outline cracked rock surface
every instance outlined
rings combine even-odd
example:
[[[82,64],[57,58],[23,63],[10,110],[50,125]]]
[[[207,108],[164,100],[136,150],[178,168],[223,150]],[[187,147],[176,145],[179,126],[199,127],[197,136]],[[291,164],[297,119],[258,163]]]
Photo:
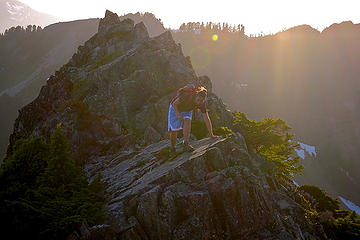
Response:
[[[322,230],[306,222],[304,209],[292,198],[292,189],[290,184],[283,186],[262,169],[267,163],[256,155],[248,155],[245,142],[234,141],[234,138],[224,138],[220,137],[215,139],[204,139],[192,143],[196,151],[182,153],[170,160],[167,153],[169,142],[165,140],[152,144],[140,151],[110,156],[99,159],[95,159],[86,166],[89,176],[95,176],[100,171],[108,185],[108,192],[109,196],[106,208],[110,216],[109,220],[113,225],[113,231],[119,239],[322,239],[315,234]]]

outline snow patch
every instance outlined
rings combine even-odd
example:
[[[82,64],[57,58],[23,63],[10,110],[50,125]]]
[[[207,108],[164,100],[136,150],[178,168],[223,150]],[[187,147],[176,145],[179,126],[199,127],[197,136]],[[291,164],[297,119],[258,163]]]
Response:
[[[19,11],[20,10],[24,9],[24,6],[17,5],[9,2],[6,2],[6,3],[8,7]]]
[[[340,199],[350,210],[355,211],[359,216],[360,214],[360,207],[355,204],[352,202],[343,198],[340,196],[339,197]]]
[[[12,8],[18,11],[20,11],[25,8],[22,6],[17,5],[13,5]]]
[[[315,146],[311,146],[300,142],[297,142],[301,145],[299,146],[303,149],[297,150],[295,150],[299,157],[302,157],[300,158],[305,159],[305,151],[310,155],[313,157],[317,157],[316,156]]]
[[[244,83],[234,82],[235,81],[231,82],[231,85],[235,87],[237,90],[241,90],[245,88],[246,87],[248,87],[248,83]]]
[[[298,156],[302,158],[303,160],[305,158],[305,154],[304,150],[295,150]]]
[[[340,171],[344,173],[349,179],[351,182],[355,183],[355,179],[350,176],[349,172],[345,170],[342,168],[340,168]]]
[[[297,185],[295,186],[299,187],[299,184],[294,180],[291,181],[295,184],[293,185]]]
[[[12,15],[16,15],[17,13],[10,10],[10,9],[6,10]]]
[[[6,2],[6,4],[8,7],[7,11],[12,15],[23,15],[23,14],[25,10],[24,6],[17,5],[9,2]]]

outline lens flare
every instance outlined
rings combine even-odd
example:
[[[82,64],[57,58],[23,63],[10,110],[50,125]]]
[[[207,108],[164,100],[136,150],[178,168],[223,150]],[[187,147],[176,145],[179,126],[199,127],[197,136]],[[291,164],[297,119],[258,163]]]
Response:
[[[213,34],[212,36],[212,40],[215,41],[219,40],[218,39],[218,35],[217,34]]]
[[[191,49],[190,53],[189,53],[192,64],[194,68],[194,69],[198,70],[199,69],[203,69],[207,67],[211,62],[211,55],[208,49],[202,46],[198,46]]]

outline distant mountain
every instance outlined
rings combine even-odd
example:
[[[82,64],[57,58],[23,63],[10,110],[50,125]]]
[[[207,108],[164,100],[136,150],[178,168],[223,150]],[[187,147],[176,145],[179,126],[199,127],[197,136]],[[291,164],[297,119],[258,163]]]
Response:
[[[300,37],[318,36],[320,35],[320,31],[308,25],[304,25],[306,24],[302,25],[301,25],[293,27],[281,32],[280,32],[275,35],[279,37],[286,36],[296,36]]]
[[[275,34],[256,37],[240,36],[238,32],[226,30],[206,29],[200,34],[194,30],[173,32],[174,39],[182,45],[185,54],[190,56],[197,73],[207,75],[213,79],[213,89],[233,110],[239,110],[248,114],[250,118],[259,120],[265,117],[278,117],[285,120],[293,129],[299,140],[316,147],[318,154],[315,162],[308,164],[309,168],[305,169],[302,183],[309,183],[319,185],[325,188],[330,192],[351,200],[360,206],[360,192],[353,189],[360,189],[360,163],[359,159],[360,151],[360,87],[359,82],[360,70],[359,66],[360,58],[360,25],[349,21],[333,24],[321,32],[307,25],[297,26]],[[217,41],[213,41],[211,37],[215,32],[218,36]]]
[[[19,1],[15,0],[0,0],[0,33],[4,32],[7,29],[14,26],[19,26],[36,25],[44,27],[48,25],[59,21],[59,19],[53,16],[33,10],[33,9]]]
[[[97,30],[99,19],[89,19],[87,20],[80,20],[53,24],[45,28],[41,32],[39,28],[31,29],[23,29],[18,26],[8,29],[8,34],[1,38],[0,54],[1,57],[0,62],[0,96],[6,93],[10,96],[13,96],[20,92],[25,86],[25,81],[30,82],[29,77],[33,78],[34,72],[39,66],[41,69],[48,68],[54,70],[51,65],[59,63],[61,65],[65,63],[76,50],[79,45],[90,38]],[[134,14],[130,13],[120,17],[120,21],[128,18],[132,19],[135,23],[143,22],[149,31],[151,37],[159,35],[166,30],[160,20],[150,13],[136,13]],[[51,53],[51,57],[46,55]]]
[[[359,35],[360,33],[360,24],[355,24],[351,21],[346,21],[339,23],[335,23],[330,26],[326,28],[322,31],[322,35],[331,35],[340,37],[343,36],[348,37],[349,34],[354,36],[355,35]]]
[[[58,68],[68,61],[75,52],[79,46],[96,33],[99,21],[99,19],[88,19],[54,24],[37,31],[27,32],[18,28],[12,32],[0,38],[0,112],[3,116],[0,120],[0,155],[4,153],[13,122],[17,115],[17,110],[31,101],[39,92],[41,86],[45,83],[47,78]]]
[[[165,31],[165,30],[164,26],[160,19],[156,18],[157,17],[153,14],[148,12],[142,13],[136,12],[138,13],[131,13],[118,17],[121,19],[119,20],[124,20],[128,18],[132,19],[135,23],[143,22],[148,30],[150,38],[151,37],[157,36],[161,34]]]

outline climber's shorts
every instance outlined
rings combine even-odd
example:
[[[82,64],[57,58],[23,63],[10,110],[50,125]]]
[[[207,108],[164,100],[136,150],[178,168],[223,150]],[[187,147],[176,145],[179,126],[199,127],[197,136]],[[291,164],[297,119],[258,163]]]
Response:
[[[171,103],[169,107],[168,118],[168,131],[177,131],[184,128],[183,127],[184,122],[182,122],[179,120],[177,115]],[[184,119],[186,118],[191,120],[192,118],[192,111],[187,111],[189,112],[180,112]]]

